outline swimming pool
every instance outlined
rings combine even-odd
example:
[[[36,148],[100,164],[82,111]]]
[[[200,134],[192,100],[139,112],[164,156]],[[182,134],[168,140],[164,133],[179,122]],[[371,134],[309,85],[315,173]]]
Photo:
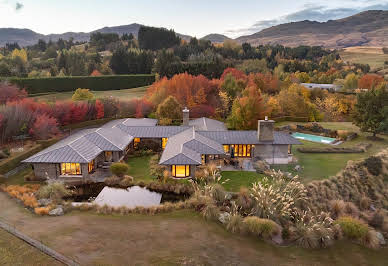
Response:
[[[330,144],[336,140],[335,138],[331,138],[322,136],[308,134],[296,132],[292,134],[293,137],[299,139],[315,142],[327,144]]]

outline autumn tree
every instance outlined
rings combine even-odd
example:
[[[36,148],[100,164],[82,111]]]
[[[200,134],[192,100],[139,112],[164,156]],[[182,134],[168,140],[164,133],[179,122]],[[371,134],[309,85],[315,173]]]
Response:
[[[388,121],[386,115],[387,115],[388,101],[388,91],[386,87],[385,83],[381,83],[378,87],[357,95],[357,102],[355,106],[354,115],[354,123],[364,132],[372,132],[374,137],[379,133],[383,132],[388,128],[387,123]]]
[[[161,124],[170,124],[175,121],[178,120],[182,119],[182,107],[174,96],[170,96],[164,100],[158,107],[156,113],[159,120],[162,121]]]
[[[382,76],[375,74],[366,74],[359,79],[358,84],[358,88],[363,89],[371,89],[383,82],[384,80]]]
[[[243,92],[242,97],[234,100],[231,113],[227,120],[230,127],[236,129],[240,130],[253,129],[257,128],[257,121],[263,118],[265,113],[265,108],[262,97],[259,90],[258,90],[253,86],[248,86]]]
[[[4,82],[0,82],[0,104],[4,104],[8,101],[15,101],[20,100],[26,97],[27,97],[27,93],[25,90],[21,90],[16,86],[9,83]]]
[[[86,89],[78,88],[73,95],[72,98],[73,101],[85,101],[93,99],[94,96],[92,92],[91,93],[89,89]]]
[[[232,73],[228,73],[223,79],[223,81],[221,85],[221,89],[226,92],[229,97],[233,99],[240,95],[246,85],[245,81],[242,79],[238,79],[237,81],[235,77]]]
[[[345,78],[344,83],[343,85],[345,90],[352,90],[357,89],[358,83],[358,79],[357,75],[353,73],[349,73]]]
[[[36,117],[36,118],[32,126],[29,131],[30,134],[36,139],[47,139],[54,135],[59,133],[58,124],[57,120],[55,118],[51,117],[47,114],[41,114]]]

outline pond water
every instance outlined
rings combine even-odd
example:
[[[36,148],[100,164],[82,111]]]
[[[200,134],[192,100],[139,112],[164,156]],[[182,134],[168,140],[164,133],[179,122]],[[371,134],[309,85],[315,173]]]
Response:
[[[94,203],[101,206],[106,205],[113,207],[118,207],[125,206],[129,208],[140,207],[150,207],[159,205],[164,202],[177,202],[186,199],[189,195],[179,195],[172,193],[165,192],[161,193],[149,190],[149,189],[138,186],[134,186],[127,188],[119,188],[106,186],[104,183],[96,183],[92,184],[88,184],[71,188],[74,194],[66,199],[73,201],[75,205],[78,205],[85,202]]]
[[[144,207],[148,207],[160,205],[162,198],[162,194],[148,190],[147,188],[143,188],[138,186],[135,186],[125,189],[109,187],[104,187],[102,191],[98,195],[95,199],[94,203],[101,206],[106,205],[113,207],[125,206],[129,208],[134,208],[140,206]]]
[[[315,142],[327,144],[330,144],[336,140],[335,138],[326,137],[317,135],[308,134],[296,132],[292,134],[293,137],[299,139]]]

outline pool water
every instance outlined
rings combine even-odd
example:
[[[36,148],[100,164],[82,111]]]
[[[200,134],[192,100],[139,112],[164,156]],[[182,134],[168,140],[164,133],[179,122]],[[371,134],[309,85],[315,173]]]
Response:
[[[293,137],[299,139],[315,142],[327,144],[330,144],[332,143],[337,139],[333,138],[327,137],[315,135],[302,133],[297,132],[292,134]]]

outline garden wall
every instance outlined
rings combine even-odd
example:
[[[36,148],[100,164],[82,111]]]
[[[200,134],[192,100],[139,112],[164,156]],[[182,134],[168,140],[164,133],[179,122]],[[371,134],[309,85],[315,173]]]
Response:
[[[146,86],[152,84],[155,80],[155,75],[149,74],[142,75],[118,75],[96,76],[84,76],[62,77],[34,78],[20,78],[14,77],[6,79],[20,88],[24,88],[29,94],[34,94],[52,92],[61,92],[74,91],[78,88],[85,88],[96,91],[113,90],[127,89],[132,88]]]

